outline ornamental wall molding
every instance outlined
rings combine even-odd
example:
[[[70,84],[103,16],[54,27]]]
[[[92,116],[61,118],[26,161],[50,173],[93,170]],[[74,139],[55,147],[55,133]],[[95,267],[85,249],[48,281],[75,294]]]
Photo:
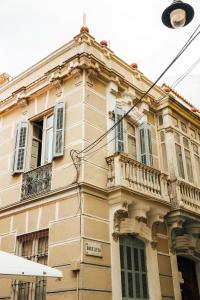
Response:
[[[164,223],[164,213],[162,214],[159,210],[155,209],[151,210],[148,212],[145,210],[142,211],[142,207],[137,207],[134,211],[134,205],[132,210],[129,208],[133,205],[128,205],[126,202],[126,205],[123,204],[122,207],[115,211],[113,218],[113,232],[112,234],[114,241],[118,241],[119,237],[124,235],[128,235],[137,236],[146,242],[149,242],[154,250],[156,249],[157,245],[157,229],[160,223]]]
[[[102,62],[92,55],[87,53],[82,53],[77,55],[76,55],[69,60],[64,62],[51,70],[47,72],[41,77],[26,86],[23,86],[20,90],[23,89],[25,96],[29,98],[29,102],[34,97],[40,94],[53,87],[55,82],[56,86],[58,84],[57,80],[61,80],[61,81],[70,77],[73,77],[76,72],[81,72],[84,70],[88,71],[87,77],[90,83],[96,79],[105,81],[105,83],[112,82],[116,83],[118,86],[119,94],[120,98],[129,88],[134,91],[131,96],[130,92],[128,96],[135,98],[134,92],[135,93],[142,95],[143,92],[136,86],[129,82],[120,74],[109,68]],[[18,89],[5,99],[0,101],[0,113],[16,105],[16,95],[19,93],[19,89]]]

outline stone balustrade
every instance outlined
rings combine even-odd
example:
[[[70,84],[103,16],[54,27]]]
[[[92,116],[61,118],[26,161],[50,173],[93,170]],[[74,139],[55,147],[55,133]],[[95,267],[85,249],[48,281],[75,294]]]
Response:
[[[158,170],[144,164],[133,159],[129,157],[124,154],[119,154],[117,155],[113,155],[106,158],[108,166],[108,178],[107,187],[110,188],[118,186],[123,186],[131,189],[137,192],[164,200],[169,202],[169,199],[167,187],[167,179],[168,179],[167,175],[162,173]]]
[[[200,189],[196,187],[191,184],[187,183],[183,181],[178,180],[176,184],[177,197],[175,203],[174,208],[184,208],[186,209],[200,214]]]

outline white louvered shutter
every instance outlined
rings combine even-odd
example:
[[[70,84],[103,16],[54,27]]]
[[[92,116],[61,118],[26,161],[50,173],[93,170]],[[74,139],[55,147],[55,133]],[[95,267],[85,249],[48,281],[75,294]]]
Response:
[[[123,120],[116,126],[115,131],[115,138],[116,136],[115,143],[115,152],[124,152],[124,137],[123,126]],[[121,107],[116,107],[115,112],[115,123],[117,122],[123,117],[124,113]]]
[[[151,131],[149,125],[148,126],[147,122],[143,122],[140,126],[139,132],[140,134],[140,144],[141,158],[141,162],[148,165],[152,165],[153,164],[152,151],[152,144]]]
[[[20,173],[24,171],[25,165],[26,148],[27,142],[27,137],[28,123],[25,121],[21,121],[21,122],[17,124],[16,134],[15,141],[14,159],[13,162],[13,173]]]
[[[53,157],[58,157],[63,155],[64,153],[64,132],[65,114],[65,105],[63,101],[61,101],[56,103],[54,111],[54,127],[53,146]]]

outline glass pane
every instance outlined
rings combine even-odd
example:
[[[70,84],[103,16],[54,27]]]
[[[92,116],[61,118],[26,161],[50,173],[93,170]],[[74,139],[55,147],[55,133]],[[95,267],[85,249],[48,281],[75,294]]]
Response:
[[[189,148],[189,140],[187,138],[183,137],[183,144],[185,148]]]
[[[163,116],[161,114],[159,117],[159,125],[162,126],[163,124]]]
[[[32,250],[33,240],[30,239],[28,240],[23,241],[22,246],[22,253],[21,255],[26,258],[31,258],[32,254]]]
[[[128,152],[129,156],[130,156],[135,159],[136,159],[136,143],[135,138],[129,135],[128,138]]]
[[[45,151],[45,163],[51,162],[52,158],[52,154],[53,140],[53,128],[51,128],[46,131],[46,136]]]
[[[138,253],[138,249],[136,248],[134,248],[134,260],[135,270],[138,271],[139,270],[139,266]]]
[[[174,135],[175,142],[180,144],[180,135],[179,134],[175,132]]]
[[[48,128],[53,126],[53,117],[55,116],[52,115],[47,118],[47,123],[46,127]]]
[[[161,144],[162,158],[163,170],[167,172],[168,170],[168,165],[167,158],[166,147],[165,143],[163,143]]]
[[[198,155],[199,154],[198,150],[198,146],[195,144],[193,144],[193,149],[194,153]]]
[[[124,269],[124,250],[122,245],[120,245],[120,256],[121,268]]]
[[[185,156],[186,164],[188,179],[190,182],[193,182],[193,174],[191,160],[190,156],[190,152],[186,150],[185,151]]]
[[[28,300],[29,296],[29,291],[31,283],[27,282],[21,282],[21,280],[18,284],[18,292],[17,299],[20,300]]]
[[[172,115],[172,124],[176,127],[178,127],[178,120],[174,117]]]
[[[126,248],[127,256],[127,268],[128,270],[132,270],[132,265],[131,252],[131,248],[129,247]]]
[[[197,177],[197,180],[200,184],[200,158],[199,157],[195,155],[194,157],[195,159],[195,165]]]
[[[123,135],[123,122],[120,122],[117,126],[117,136],[118,146],[118,150],[119,152],[123,152],[124,150]],[[121,115],[117,115],[117,123],[121,118],[122,116]]]
[[[46,298],[46,280],[42,279],[43,278],[38,278],[35,286],[35,299],[38,300],[45,300]]]
[[[139,273],[136,273],[135,276],[135,280],[136,294],[136,298],[140,298],[140,284]]]
[[[121,278],[122,292],[122,297],[125,297],[126,296],[125,289],[125,275],[123,270],[121,273]]]
[[[141,264],[141,268],[144,273],[146,270],[145,256],[144,249],[140,249],[140,254]]]
[[[145,146],[144,133],[144,129],[141,129],[140,132],[140,142],[141,150],[141,154],[144,154],[145,152]]]
[[[135,127],[134,127],[130,124],[128,122],[128,127],[127,131],[129,135],[135,136]]]
[[[177,160],[178,172],[180,177],[185,178],[184,171],[183,162],[181,148],[179,145],[175,145],[176,155]]]
[[[132,273],[129,272],[128,275],[128,293],[129,297],[133,298],[133,278]]]
[[[166,132],[162,131],[160,133],[160,138],[161,142],[164,142],[165,140],[165,133]]]
[[[185,123],[181,122],[181,128],[183,132],[187,133],[187,128]]]
[[[152,146],[151,133],[150,129],[147,130],[148,138],[148,142],[149,150],[149,154],[152,154]]]
[[[196,131],[195,130],[191,128],[190,130],[190,134],[192,138],[196,139]]]
[[[147,296],[147,281],[146,274],[143,274],[142,277],[142,281],[143,293],[143,297],[146,298],[147,298],[148,294]]]

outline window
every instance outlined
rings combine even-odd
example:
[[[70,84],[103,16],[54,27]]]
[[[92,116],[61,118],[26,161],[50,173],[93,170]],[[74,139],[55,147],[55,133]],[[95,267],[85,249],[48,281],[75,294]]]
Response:
[[[53,153],[52,154],[53,140],[53,125],[54,115],[52,114],[53,115],[46,116],[42,118],[42,119],[32,123],[33,129],[33,135],[31,151],[31,169],[37,168],[38,166],[51,162]]]
[[[116,107],[115,112],[115,123],[119,122],[116,127],[115,132],[116,139],[115,140],[115,152],[124,152],[124,142],[123,121],[123,119],[120,123],[119,120],[123,117],[124,113],[121,107]]]
[[[64,155],[64,117],[65,115],[64,102],[61,101],[55,104],[54,113],[43,117],[31,123],[33,135],[32,135],[30,159],[30,165],[31,169],[37,168],[39,166],[47,163],[51,161],[53,157],[58,157]],[[26,154],[28,131],[28,121],[22,121],[17,124],[15,143],[14,157],[13,162],[13,173],[19,173],[23,172],[25,168]]]
[[[190,152],[188,150],[184,149],[185,157],[186,165],[188,180],[191,182],[193,182],[193,176],[192,165],[191,161]]]
[[[161,160],[162,166],[164,171],[167,172],[168,170],[167,154],[166,150],[165,137],[165,133],[164,131],[160,131],[160,138],[161,146],[161,150],[162,162]]]
[[[190,128],[190,136],[194,139],[196,139],[196,130],[192,128]]]
[[[185,133],[187,133],[187,127],[185,123],[181,122],[181,130]]]
[[[140,135],[140,142],[141,158],[141,162],[148,165],[153,165],[152,148],[152,143],[150,125],[145,122],[143,122],[140,126],[140,131],[139,129]]]
[[[200,183],[200,163],[199,150],[197,145],[193,143],[192,144],[193,152],[194,156],[194,160],[196,173],[196,180],[199,185]]]
[[[183,161],[181,147],[180,145],[175,144],[176,156],[178,169],[178,173],[180,177],[184,179],[185,177],[184,172]]]
[[[177,133],[176,132],[174,133],[175,145],[176,157],[177,161],[178,173],[181,178],[186,179],[191,182],[193,182],[194,181],[193,174],[191,157],[190,150],[190,144],[189,139],[185,138],[187,137],[182,137]]]
[[[172,122],[173,126],[178,127],[178,119],[173,116],[172,117]]]
[[[146,264],[145,244],[138,239],[130,236],[124,236],[120,238],[120,252],[121,272],[122,300],[136,299],[148,299],[147,275]]]
[[[128,153],[130,157],[136,160],[137,158],[136,144],[135,131],[135,127],[133,126],[129,123],[127,125],[127,132],[128,148]]]
[[[164,116],[160,115],[159,114],[158,121],[159,126],[163,126],[163,117]]]
[[[29,234],[23,235],[17,238],[17,254],[28,259],[42,264],[47,265],[48,255],[48,230],[43,230]],[[15,295],[14,299],[21,300],[46,300],[46,279],[42,278],[37,278],[35,283],[30,282],[16,281],[13,282],[14,294]]]

